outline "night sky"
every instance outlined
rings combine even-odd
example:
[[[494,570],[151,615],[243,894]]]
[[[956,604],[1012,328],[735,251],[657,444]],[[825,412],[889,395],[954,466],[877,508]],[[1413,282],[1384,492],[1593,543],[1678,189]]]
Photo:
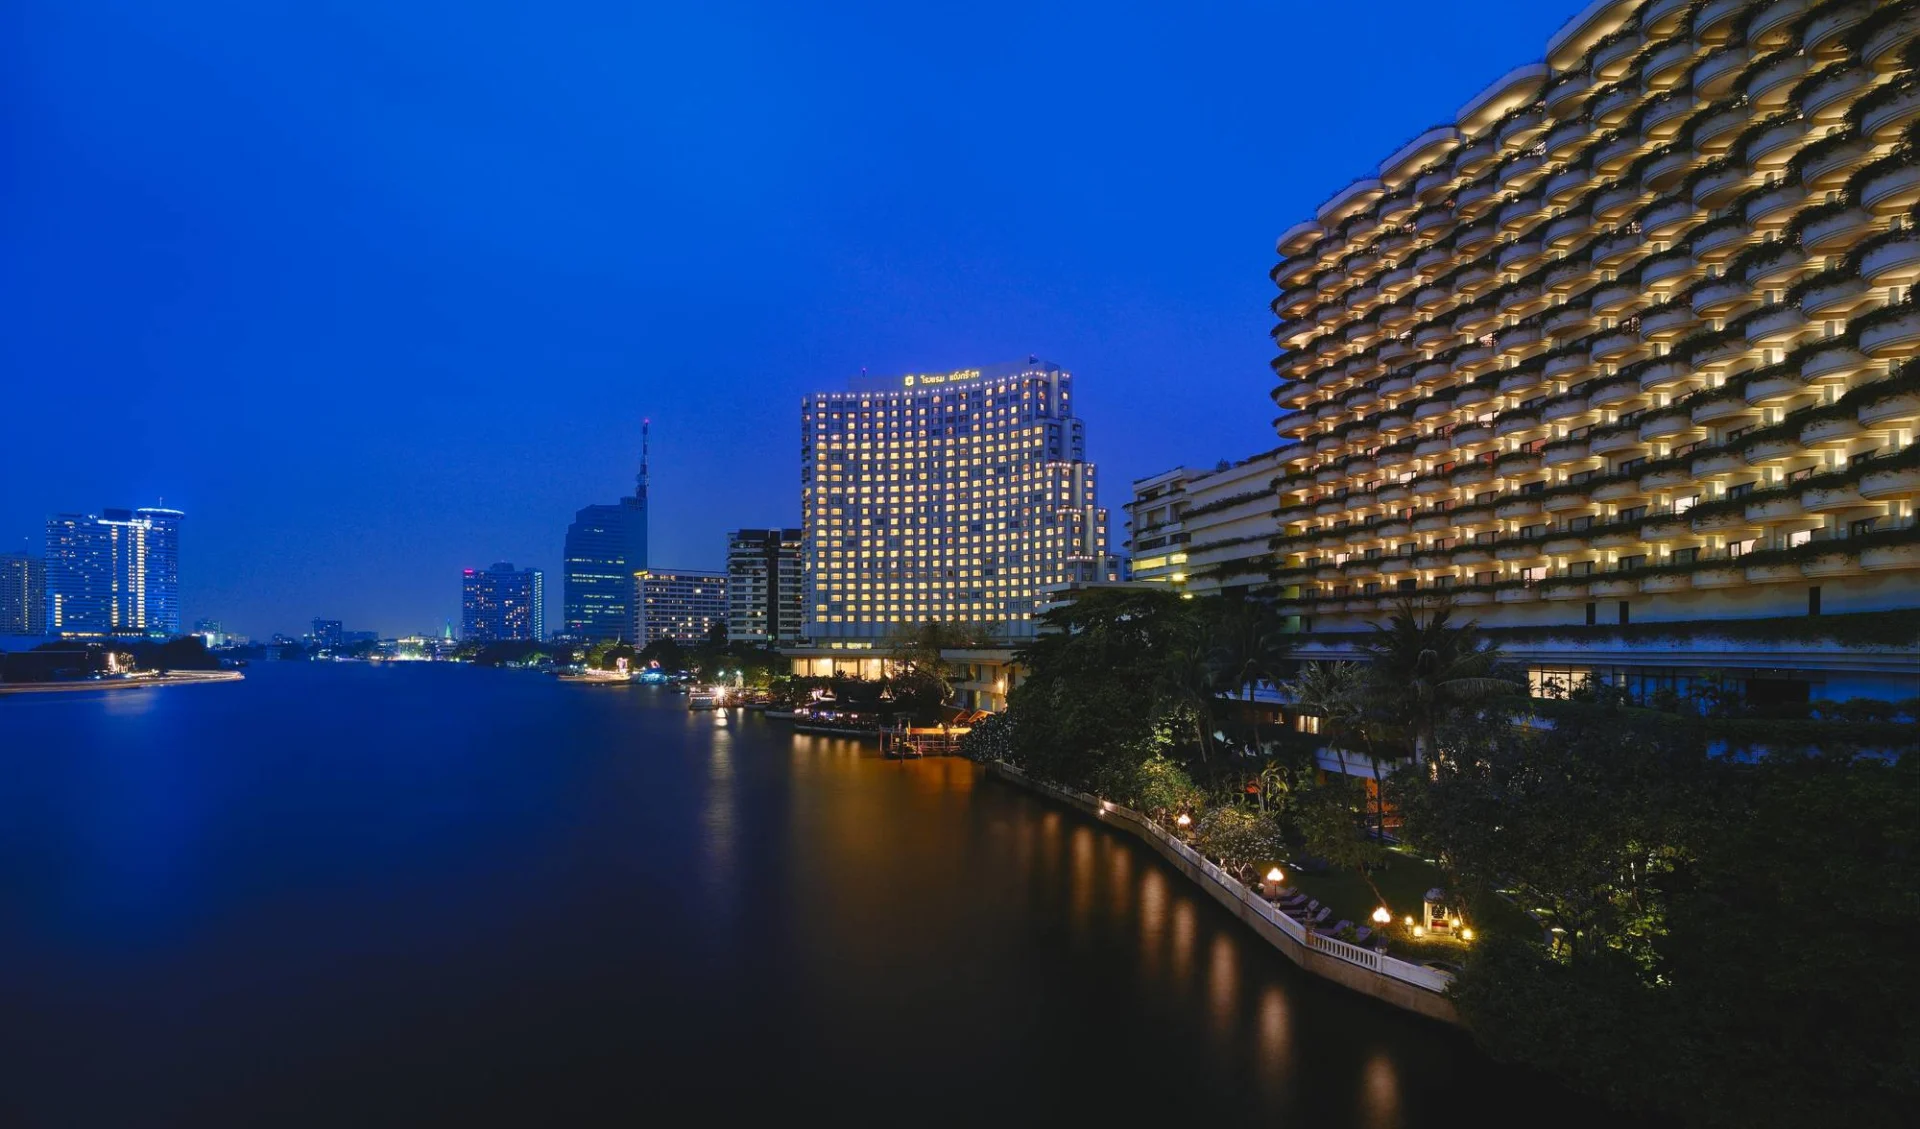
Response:
[[[259,637],[323,615],[391,635],[458,619],[459,569],[503,559],[548,570],[549,621],[559,620],[561,538],[574,509],[630,489],[643,416],[653,419],[654,564],[718,568],[729,527],[798,523],[798,400],[856,374],[935,370],[1041,356],[1073,371],[1117,542],[1129,480],[1176,465],[1243,457],[1274,446],[1268,271],[1278,233],[1511,67],[1536,60],[1576,0],[1091,4],[463,3],[131,4],[22,0],[0,27],[0,547],[39,549],[46,514],[165,502],[188,512],[181,545],[183,611]]]

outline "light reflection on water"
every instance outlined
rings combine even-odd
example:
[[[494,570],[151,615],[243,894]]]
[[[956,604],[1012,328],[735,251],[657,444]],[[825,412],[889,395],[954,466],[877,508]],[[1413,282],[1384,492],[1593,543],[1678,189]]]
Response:
[[[694,1097],[722,1121],[791,1114],[824,1101],[856,1121],[936,1107],[948,1120],[1003,1121],[1012,1101],[1066,1089],[1124,1112],[1121,1121],[1245,1119],[1325,1128],[1452,1125],[1455,1092],[1473,1093],[1476,1126],[1531,1123],[1534,1109],[1583,1110],[1537,1080],[1499,1070],[1449,1031],[1307,976],[1134,839],[993,780],[952,757],[897,763],[846,739],[800,735],[753,715],[692,715],[674,695],[583,690],[533,676],[468,670],[364,672],[289,668],[233,685],[0,708],[0,994],[0,1122],[21,1109],[25,1124],[586,1123],[639,1119],[670,1097]]]

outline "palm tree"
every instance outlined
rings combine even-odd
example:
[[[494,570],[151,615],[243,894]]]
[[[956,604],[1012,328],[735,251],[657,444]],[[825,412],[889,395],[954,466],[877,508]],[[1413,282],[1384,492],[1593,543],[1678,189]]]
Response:
[[[1481,638],[1475,623],[1451,624],[1452,606],[1443,600],[1424,617],[1412,600],[1402,600],[1386,624],[1372,624],[1376,634],[1360,648],[1371,659],[1369,678],[1380,700],[1411,734],[1415,763],[1424,763],[1430,756],[1438,723],[1452,711],[1520,691],[1519,685],[1494,674],[1502,658],[1498,646]]]
[[[1364,752],[1378,777],[1377,738],[1381,736],[1381,717],[1363,669],[1353,662],[1316,662],[1303,665],[1298,676],[1283,688],[1300,712],[1320,718],[1319,733],[1326,745],[1344,760],[1348,751]]]
[[[1152,689],[1172,709],[1184,709],[1191,717],[1203,762],[1209,761],[1211,725],[1215,698],[1219,685],[1206,650],[1198,638],[1191,638],[1177,643],[1166,651],[1159,667],[1157,683]]]
[[[1252,727],[1255,751],[1260,751],[1258,709],[1253,700],[1254,688],[1262,681],[1279,683],[1278,672],[1290,650],[1290,640],[1283,630],[1282,622],[1270,604],[1258,600],[1241,599],[1221,602],[1208,658],[1217,682],[1243,692],[1252,710]]]

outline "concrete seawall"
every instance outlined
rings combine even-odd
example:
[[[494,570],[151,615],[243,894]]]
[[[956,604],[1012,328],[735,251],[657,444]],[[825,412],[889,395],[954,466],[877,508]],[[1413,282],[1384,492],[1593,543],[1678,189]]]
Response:
[[[987,766],[989,775],[1047,797],[1103,823],[1133,834],[1297,965],[1311,973],[1400,1008],[1454,1025],[1463,1025],[1452,1001],[1443,993],[1451,978],[1435,970],[1405,962],[1309,930],[1139,813],[1087,795],[1071,792],[1032,779],[1012,767],[992,762]]]

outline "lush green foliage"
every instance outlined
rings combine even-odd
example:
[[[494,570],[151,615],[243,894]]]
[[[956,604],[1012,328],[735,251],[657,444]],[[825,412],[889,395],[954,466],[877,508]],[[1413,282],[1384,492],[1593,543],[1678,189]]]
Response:
[[[1920,1023],[1911,1012],[1920,979],[1908,940],[1919,925],[1920,773],[1912,756],[1896,764],[1841,755],[1775,757],[1751,764],[1709,756],[1700,729],[1642,711],[1585,711],[1547,731],[1480,720],[1442,726],[1435,761],[1394,781],[1409,832],[1472,890],[1509,889],[1555,929],[1545,940],[1507,932],[1476,947],[1454,993],[1477,1035],[1496,1055],[1548,1069],[1620,1106],[1678,1116],[1689,1124],[1899,1124],[1920,1090]]]

